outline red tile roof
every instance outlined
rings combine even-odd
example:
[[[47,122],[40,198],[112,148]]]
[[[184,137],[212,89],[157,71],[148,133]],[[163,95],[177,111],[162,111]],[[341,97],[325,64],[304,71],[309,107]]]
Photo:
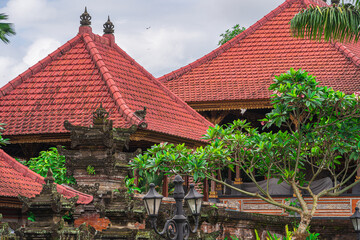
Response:
[[[211,124],[179,98],[172,93],[114,43],[113,35],[108,35],[101,36],[93,34],[89,26],[81,26],[78,35],[35,65],[0,89],[0,122],[6,124],[3,134],[7,136],[28,134],[61,133],[67,132],[63,126],[63,121],[68,120],[75,125],[90,125],[92,120],[92,113],[101,103],[106,110],[110,112],[110,117],[114,122],[114,127],[128,127],[134,124],[143,126],[145,122],[149,130],[195,140],[199,140]],[[142,110],[144,106],[148,107],[145,121],[135,115],[135,111]]]
[[[158,79],[186,102],[198,102],[209,101],[269,99],[271,93],[268,89],[274,76],[285,72],[291,68],[306,70],[315,76],[324,85],[330,86],[337,90],[341,90],[350,93],[360,90],[360,44],[343,44],[304,40],[292,37],[290,30],[289,22],[302,8],[306,8],[309,4],[327,6],[322,0],[288,0],[246,30],[230,41],[194,62]]]
[[[19,194],[28,197],[33,197],[41,192],[42,188],[42,184],[45,184],[44,178],[20,163],[0,149],[0,196],[13,197],[17,197]],[[57,191],[61,194],[68,198],[79,196],[77,203],[82,204],[89,204],[93,200],[93,196],[82,193],[61,185],[57,185]]]

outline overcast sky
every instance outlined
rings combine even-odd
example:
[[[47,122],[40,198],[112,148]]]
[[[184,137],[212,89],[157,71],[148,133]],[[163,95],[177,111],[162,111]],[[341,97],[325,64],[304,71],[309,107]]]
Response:
[[[0,87],[4,85],[43,58],[77,34],[79,25],[79,18],[86,5],[92,18],[92,28],[94,33],[102,35],[103,25],[109,15],[115,26],[115,36],[117,44],[146,69],[156,77],[158,77],[177,69],[199,58],[215,49],[220,38],[219,35],[236,24],[246,27],[250,26],[286,0],[147,0],[0,0],[0,13],[5,13],[9,15],[9,21],[15,24],[16,36],[10,37],[11,44],[4,44],[0,41]]]

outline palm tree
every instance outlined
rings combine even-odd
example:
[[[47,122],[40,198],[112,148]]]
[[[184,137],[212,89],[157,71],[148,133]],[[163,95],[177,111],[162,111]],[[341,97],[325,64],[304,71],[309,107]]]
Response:
[[[313,39],[323,39],[326,41],[333,40],[341,42],[358,42],[360,35],[360,0],[349,0],[349,4],[343,1],[340,5],[340,0],[331,0],[331,5],[326,7],[310,6],[308,8],[301,11],[290,21],[292,33],[295,37]]]
[[[8,36],[13,35],[15,35],[15,32],[11,23],[5,23],[1,22],[8,19],[8,16],[2,13],[0,13],[0,35],[0,40],[5,43],[9,43],[10,42],[8,38]]]

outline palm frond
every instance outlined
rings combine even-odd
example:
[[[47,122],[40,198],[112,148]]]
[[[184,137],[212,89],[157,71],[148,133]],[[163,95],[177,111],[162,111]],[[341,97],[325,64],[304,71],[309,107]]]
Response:
[[[295,37],[317,40],[325,39],[325,41],[334,40],[341,42],[356,42],[359,40],[360,32],[360,8],[356,7],[356,3],[360,1],[360,0],[354,0],[354,4],[333,5],[328,7],[311,6],[298,13],[290,22],[292,32]]]
[[[5,43],[9,43],[9,41],[8,36],[15,35],[15,30],[14,32],[13,25],[10,23],[2,23],[1,21],[7,20],[8,18],[8,16],[2,13],[0,13],[0,40],[4,42]]]

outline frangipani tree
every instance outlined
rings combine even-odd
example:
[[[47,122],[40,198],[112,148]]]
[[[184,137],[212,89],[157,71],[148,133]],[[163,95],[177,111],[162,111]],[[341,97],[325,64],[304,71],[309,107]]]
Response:
[[[356,42],[359,40],[360,32],[360,0],[356,0],[342,1],[340,4],[340,0],[332,0],[330,6],[322,7],[311,5],[308,8],[301,11],[290,21],[291,29],[295,37],[318,40],[323,39],[326,41],[333,40],[341,42]]]
[[[275,93],[270,97],[274,107],[264,120],[264,132],[254,129],[246,121],[236,120],[230,125],[210,127],[203,139],[209,140],[208,146],[190,149],[183,145],[163,144],[156,145],[143,154],[136,157],[132,163],[133,168],[142,171],[174,173],[193,175],[195,180],[207,178],[247,195],[260,198],[266,202],[287,210],[298,213],[302,217],[296,234],[305,234],[311,220],[315,213],[319,199],[324,196],[337,196],[347,191],[357,184],[354,180],[358,167],[360,144],[360,106],[359,97],[355,94],[348,95],[324,86],[320,86],[314,77],[301,70],[290,69],[287,73],[275,77],[275,82],[268,88]],[[240,167],[258,188],[258,193],[248,192],[220,180],[216,176],[219,169],[229,168],[233,170],[235,166]],[[277,178],[290,185],[300,206],[293,206],[277,202],[269,192],[269,182],[270,178]],[[333,186],[315,194],[311,188],[311,184],[321,176],[324,172],[333,178]],[[255,174],[259,174],[267,178],[267,187],[261,188]],[[306,191],[312,198],[311,206],[306,202],[303,195]],[[265,132],[274,125],[281,129],[277,132]]]

